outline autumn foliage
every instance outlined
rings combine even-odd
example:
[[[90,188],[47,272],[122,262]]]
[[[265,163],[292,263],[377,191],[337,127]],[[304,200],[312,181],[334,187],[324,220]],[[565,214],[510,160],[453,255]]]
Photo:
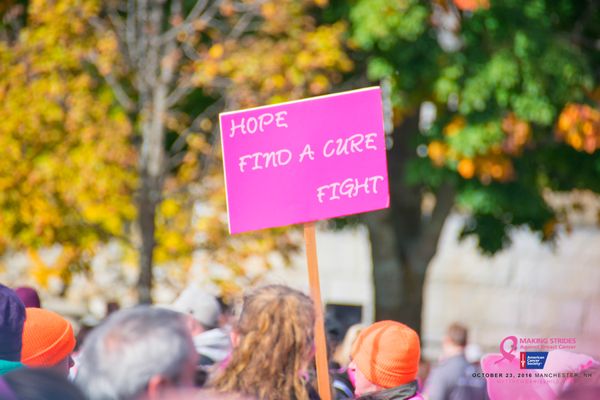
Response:
[[[13,18],[15,24],[0,25],[0,154],[0,253],[26,251],[31,265],[29,272],[37,284],[47,286],[51,280],[63,280],[62,292],[66,291],[73,273],[90,273],[90,261],[101,247],[116,241],[123,247],[122,262],[130,268],[151,251],[151,264],[145,263],[141,268],[158,264],[162,282],[180,288],[190,277],[194,261],[202,264],[203,273],[228,293],[258,278],[275,262],[287,261],[299,244],[294,233],[282,229],[230,238],[228,232],[216,115],[221,111],[328,92],[354,66],[342,48],[346,23],[318,24],[311,12],[327,5],[327,1],[216,1],[206,2],[168,1],[159,10],[154,2],[129,2],[135,6],[128,9],[125,2],[86,0],[33,0],[25,5],[12,1],[0,10],[5,21]],[[145,228],[139,221],[142,203],[153,220],[151,242],[143,242]],[[48,263],[40,254],[46,249],[58,246],[61,250],[56,262]],[[147,289],[142,300],[149,300]],[[152,280],[145,279],[146,290]],[[218,266],[221,273],[212,275]]]

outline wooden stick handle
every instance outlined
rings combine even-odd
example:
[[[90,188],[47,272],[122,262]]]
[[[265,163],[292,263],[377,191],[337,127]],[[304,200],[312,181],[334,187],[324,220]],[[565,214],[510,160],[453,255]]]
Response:
[[[321,400],[331,400],[331,391],[330,386],[325,333],[323,311],[322,307],[318,266],[315,231],[315,226],[314,222],[304,224],[304,234],[306,246],[306,251],[308,267],[309,282],[311,295],[314,303],[316,316],[315,325],[316,362],[318,390]]]

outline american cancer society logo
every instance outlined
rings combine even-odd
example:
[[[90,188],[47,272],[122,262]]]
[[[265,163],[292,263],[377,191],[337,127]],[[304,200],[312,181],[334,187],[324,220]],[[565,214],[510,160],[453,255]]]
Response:
[[[576,338],[564,337],[542,338],[531,338],[527,337],[519,338],[515,336],[509,336],[504,338],[500,344],[500,351],[503,357],[495,363],[498,363],[504,360],[511,362],[518,356],[520,369],[543,369],[547,360],[549,351],[556,350],[574,350],[576,347]]]

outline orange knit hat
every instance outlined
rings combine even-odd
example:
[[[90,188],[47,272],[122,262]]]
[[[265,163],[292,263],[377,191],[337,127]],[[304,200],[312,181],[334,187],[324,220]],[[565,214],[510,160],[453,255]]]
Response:
[[[26,365],[32,367],[46,367],[55,365],[71,354],[75,346],[75,338],[71,324],[65,319],[59,315],[48,310],[36,308],[26,308],[26,318],[23,331],[23,344],[22,349],[21,362]]]
[[[353,360],[360,371],[370,382],[385,388],[391,388],[416,380],[420,355],[420,344],[418,335],[414,330],[403,324],[393,321],[380,321],[363,330],[354,343],[351,354]]]

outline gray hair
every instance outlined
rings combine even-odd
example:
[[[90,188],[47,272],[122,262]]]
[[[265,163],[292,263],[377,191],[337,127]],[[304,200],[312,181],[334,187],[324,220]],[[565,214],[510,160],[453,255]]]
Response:
[[[133,399],[144,393],[151,378],[158,375],[173,382],[178,382],[190,360],[191,354],[195,354],[195,349],[183,315],[173,311],[145,306],[122,310],[113,314],[102,324],[90,333],[82,348],[79,367],[75,381],[91,400],[122,400]]]

